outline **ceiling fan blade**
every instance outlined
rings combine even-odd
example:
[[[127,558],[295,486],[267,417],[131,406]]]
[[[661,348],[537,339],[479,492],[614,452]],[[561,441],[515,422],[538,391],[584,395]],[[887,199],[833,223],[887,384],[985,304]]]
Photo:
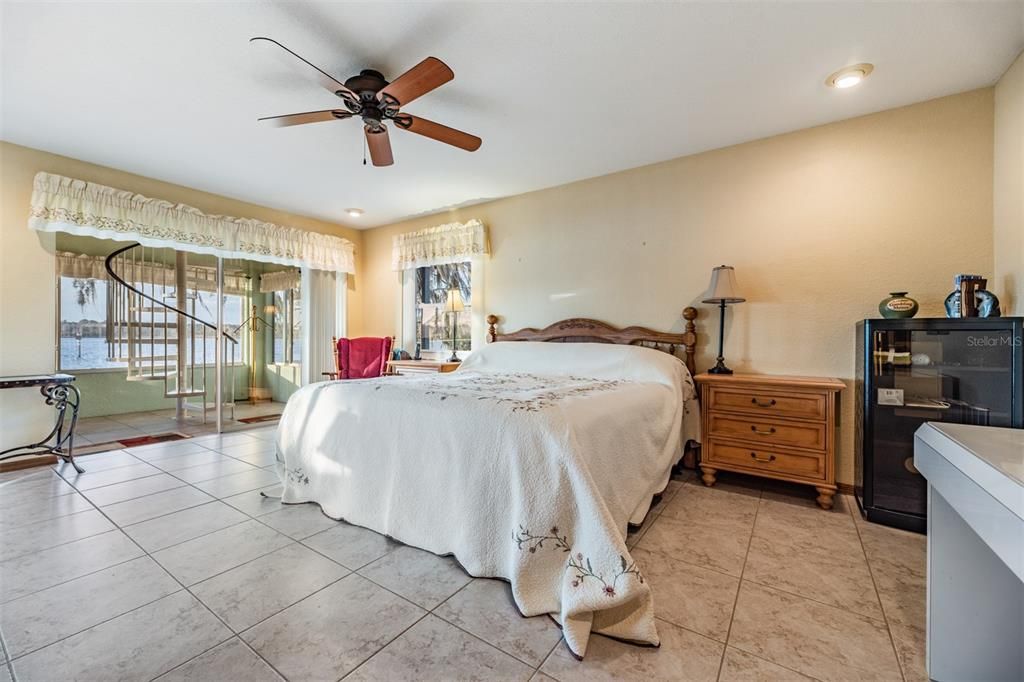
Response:
[[[454,73],[445,63],[434,57],[428,57],[396,79],[378,93],[378,98],[386,103],[398,106],[403,106],[415,99],[450,81],[454,78]]]
[[[372,162],[374,166],[391,166],[394,162],[388,133],[386,127],[382,126],[376,132],[367,124],[364,128],[367,144]]]
[[[281,49],[275,49],[274,54],[296,72],[305,77],[313,80],[326,89],[340,97],[351,98],[353,102],[359,103],[359,96],[344,85],[344,83],[332,76],[283,45],[273,39],[265,37],[255,37],[250,39],[250,43],[263,44],[270,44]]]
[[[396,125],[404,129],[471,152],[475,151],[480,148],[482,142],[481,138],[429,120],[406,114],[402,114],[394,118]]]
[[[350,112],[339,110],[323,110],[278,116],[264,117],[257,119],[259,123],[274,127],[284,127],[319,122],[345,119],[354,116]]]

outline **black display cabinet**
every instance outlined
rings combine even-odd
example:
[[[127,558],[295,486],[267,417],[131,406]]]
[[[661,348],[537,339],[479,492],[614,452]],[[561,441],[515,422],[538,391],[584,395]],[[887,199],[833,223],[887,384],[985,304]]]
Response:
[[[855,476],[855,495],[861,512],[871,521],[918,532],[926,531],[927,484],[913,465],[913,436],[918,427],[927,421],[1024,428],[1024,317],[951,319],[939,318],[865,320],[857,324],[857,365],[856,388],[857,422]]]

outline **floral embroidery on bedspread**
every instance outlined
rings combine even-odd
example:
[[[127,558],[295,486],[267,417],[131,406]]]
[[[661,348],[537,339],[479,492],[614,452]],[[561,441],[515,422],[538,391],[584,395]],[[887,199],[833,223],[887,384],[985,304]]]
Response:
[[[571,376],[544,376],[525,373],[478,373],[468,373],[455,379],[448,377],[419,379],[414,385],[407,382],[378,383],[372,387],[375,391],[386,390],[396,387],[407,389],[412,385],[423,390],[423,395],[434,397],[442,401],[452,398],[474,399],[509,406],[513,412],[523,411],[536,412],[550,408],[565,400],[600,392],[609,391],[634,382],[623,380],[603,380]]]
[[[310,478],[301,467],[294,467],[296,468],[287,469],[286,473],[289,481],[307,486],[310,482]]]
[[[619,555],[619,564],[613,571],[597,572],[593,567],[590,558],[578,552],[569,557],[566,566],[566,570],[573,570],[576,574],[571,586],[580,588],[589,579],[600,584],[602,593],[609,597],[615,597],[619,579],[633,574],[642,585],[645,581],[634,560],[629,562],[624,556]],[[553,527],[545,534],[536,535],[519,523],[519,530],[513,533],[513,539],[521,552],[525,547],[532,555],[542,548],[547,541],[552,548],[571,554],[571,545],[566,534],[559,535],[558,526]]]

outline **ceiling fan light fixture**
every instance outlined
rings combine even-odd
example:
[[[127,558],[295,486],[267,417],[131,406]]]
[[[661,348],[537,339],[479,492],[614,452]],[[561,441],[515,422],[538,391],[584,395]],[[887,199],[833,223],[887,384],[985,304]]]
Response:
[[[344,211],[351,217],[356,218],[360,217],[364,214],[364,210],[359,208],[348,208]]]
[[[869,76],[875,68],[871,63],[860,63],[840,69],[832,74],[825,80],[825,84],[829,87],[841,89],[845,89],[856,86]]]

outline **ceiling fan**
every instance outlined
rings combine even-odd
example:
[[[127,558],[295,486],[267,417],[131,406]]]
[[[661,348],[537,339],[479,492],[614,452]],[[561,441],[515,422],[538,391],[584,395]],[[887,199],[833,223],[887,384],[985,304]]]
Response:
[[[374,166],[391,166],[394,161],[387,127],[383,121],[390,120],[397,127],[471,152],[478,150],[482,143],[481,138],[399,110],[408,103],[455,78],[452,70],[436,57],[428,57],[390,83],[376,70],[366,69],[342,82],[276,41],[265,37],[253,37],[250,42],[264,41],[279,48],[278,53],[289,65],[331,92],[342,100],[344,107],[340,108],[259,118],[259,123],[280,127],[351,118],[357,116],[362,118],[367,147]]]

